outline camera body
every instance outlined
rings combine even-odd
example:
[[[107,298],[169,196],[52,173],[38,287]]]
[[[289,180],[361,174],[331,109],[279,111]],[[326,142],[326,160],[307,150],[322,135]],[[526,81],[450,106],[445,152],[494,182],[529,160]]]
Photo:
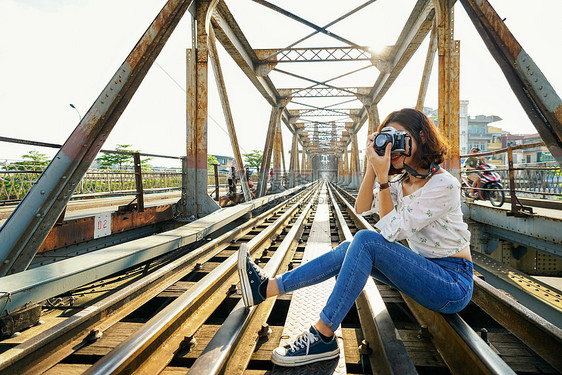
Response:
[[[380,156],[384,155],[386,147],[390,142],[392,145],[391,153],[404,153],[406,150],[406,142],[409,137],[405,131],[397,130],[393,127],[389,126],[382,129],[380,133],[375,137],[374,142],[374,146],[375,150]]]

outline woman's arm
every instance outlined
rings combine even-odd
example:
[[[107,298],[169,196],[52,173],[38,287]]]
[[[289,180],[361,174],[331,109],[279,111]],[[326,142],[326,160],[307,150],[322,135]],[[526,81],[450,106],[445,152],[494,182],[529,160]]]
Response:
[[[378,133],[368,135],[366,150],[366,155],[368,166],[356,199],[355,210],[359,214],[369,210],[373,207],[373,190],[375,179],[381,184],[388,183],[388,173],[390,166],[390,153],[392,145],[388,144],[383,156],[378,155],[375,151],[374,146],[374,139]],[[394,205],[390,193],[390,189],[386,188],[379,191],[379,217],[381,218],[393,209]]]
[[[389,176],[391,150],[393,145],[389,143],[385,150],[385,154],[381,156],[377,153],[372,145],[366,149],[366,155],[370,165],[373,170],[377,180],[381,185],[388,184]],[[389,187],[386,185],[387,187],[379,190],[378,198],[379,200],[379,219],[381,219],[394,209],[394,204],[392,200]],[[373,141],[374,143],[374,136]]]
[[[355,205],[355,209],[358,214],[360,214],[371,209],[373,201],[373,190],[375,178],[375,174],[373,168],[369,164],[366,169],[366,172],[360,187],[356,200]]]

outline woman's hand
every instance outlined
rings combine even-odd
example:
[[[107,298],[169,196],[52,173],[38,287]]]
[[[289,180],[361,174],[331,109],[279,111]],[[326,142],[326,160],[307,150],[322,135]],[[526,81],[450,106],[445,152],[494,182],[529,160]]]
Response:
[[[386,147],[385,154],[381,156],[375,151],[374,144],[374,140],[378,132],[368,135],[367,139],[366,156],[369,163],[373,169],[376,177],[379,183],[384,183],[388,181],[388,174],[390,167],[390,158],[391,154],[392,144],[389,143]]]

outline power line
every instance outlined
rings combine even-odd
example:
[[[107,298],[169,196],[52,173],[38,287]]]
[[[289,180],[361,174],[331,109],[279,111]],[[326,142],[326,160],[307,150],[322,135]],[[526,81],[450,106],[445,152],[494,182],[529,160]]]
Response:
[[[186,89],[171,75],[156,61],[155,60],[155,64],[173,81],[184,93],[186,93]],[[207,112],[208,117],[228,136],[230,136],[227,130],[218,122]],[[239,146],[242,150],[245,153],[249,153],[244,148],[239,145]]]

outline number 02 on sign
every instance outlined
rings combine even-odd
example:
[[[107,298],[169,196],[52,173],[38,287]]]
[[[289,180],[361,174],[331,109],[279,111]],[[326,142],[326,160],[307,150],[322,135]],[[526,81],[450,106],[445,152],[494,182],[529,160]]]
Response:
[[[103,214],[99,214],[95,216],[94,238],[98,238],[110,235],[111,233],[111,213],[105,213]]]

